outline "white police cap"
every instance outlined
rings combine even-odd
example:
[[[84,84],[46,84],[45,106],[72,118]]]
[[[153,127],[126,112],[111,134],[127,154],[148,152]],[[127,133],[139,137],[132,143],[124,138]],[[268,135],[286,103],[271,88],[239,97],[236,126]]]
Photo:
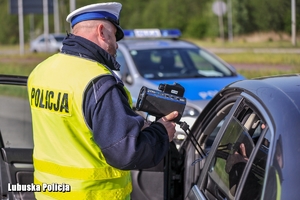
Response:
[[[115,2],[109,2],[107,3],[100,3],[88,5],[75,10],[68,15],[66,19],[67,22],[71,23],[72,28],[75,24],[76,24],[82,21],[91,20],[104,19],[109,21],[115,25],[117,29],[116,35],[116,39],[117,41],[121,40],[124,36],[124,33],[122,29],[119,24],[119,17],[122,6],[122,4]]]

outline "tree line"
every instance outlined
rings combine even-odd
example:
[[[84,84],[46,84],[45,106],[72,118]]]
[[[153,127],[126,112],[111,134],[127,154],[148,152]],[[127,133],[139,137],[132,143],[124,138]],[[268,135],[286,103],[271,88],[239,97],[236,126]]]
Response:
[[[216,0],[145,0],[141,1],[137,0],[118,0],[123,4],[120,21],[121,25],[124,29],[145,28],[176,28],[180,29],[185,37],[195,38],[199,39],[208,37],[213,38],[220,37],[220,18],[213,12],[212,7]],[[222,17],[223,26],[225,36],[231,29],[226,25],[230,22],[232,25],[232,34],[237,35],[249,34],[256,32],[267,32],[271,31],[280,32],[291,33],[291,0],[253,0],[249,1],[233,0],[223,0],[227,8],[231,8],[230,17],[225,13]],[[0,0],[0,44],[17,44],[19,41],[19,35],[18,16],[9,13],[9,0]],[[29,42],[33,37],[43,33],[44,26],[42,14],[31,14],[29,15],[24,15],[24,34],[25,42]],[[61,32],[70,31],[69,24],[65,22],[66,17],[69,13],[69,0],[59,0],[59,27]],[[300,1],[296,1],[296,30],[300,28]],[[76,8],[93,3],[99,3],[99,1],[91,0],[76,0]],[[54,19],[53,14],[49,14],[49,32],[54,32]]]

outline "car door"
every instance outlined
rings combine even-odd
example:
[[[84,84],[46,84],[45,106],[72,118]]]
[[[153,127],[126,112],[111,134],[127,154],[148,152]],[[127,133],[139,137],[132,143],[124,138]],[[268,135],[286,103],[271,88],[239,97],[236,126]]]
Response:
[[[183,154],[180,154],[176,147],[175,143],[172,142],[168,153],[162,161],[156,166],[152,168],[148,169],[132,170],[131,173],[132,177],[133,191],[131,197],[132,200],[138,200],[142,199],[149,200],[178,200],[183,199],[183,175],[182,171],[183,167]]]
[[[273,140],[272,128],[270,118],[259,101],[249,95],[235,89],[228,89],[219,94],[219,98],[214,98],[208,105],[193,126],[192,133],[196,136],[198,144],[203,153],[195,153],[195,147],[188,143],[184,144],[186,149],[185,192],[186,199],[194,200],[205,199],[259,199],[262,194],[262,190],[265,179],[265,171],[269,154],[269,147]]]
[[[28,101],[26,84],[27,82],[27,77],[23,76],[14,76],[0,75],[0,130],[1,138],[0,136],[1,159],[1,189],[1,195],[2,199],[34,199],[33,170],[32,151],[33,147],[32,130],[30,109]]]

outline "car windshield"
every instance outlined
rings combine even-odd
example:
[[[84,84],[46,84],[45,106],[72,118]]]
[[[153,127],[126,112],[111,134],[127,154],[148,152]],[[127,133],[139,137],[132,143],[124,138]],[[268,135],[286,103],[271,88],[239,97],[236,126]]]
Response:
[[[220,60],[208,52],[204,50],[198,49],[193,49],[179,48],[177,49],[159,49],[137,50],[131,50],[130,53],[140,74],[145,78],[150,79],[161,79],[184,78],[209,77],[225,77],[232,76],[233,72]]]
[[[55,36],[56,41],[58,42],[62,42],[64,40],[65,36]]]

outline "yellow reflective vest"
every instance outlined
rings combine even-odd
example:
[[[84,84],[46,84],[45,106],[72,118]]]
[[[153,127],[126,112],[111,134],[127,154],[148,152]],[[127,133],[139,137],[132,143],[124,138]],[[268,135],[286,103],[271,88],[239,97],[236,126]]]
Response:
[[[107,200],[120,199],[130,199],[130,194],[132,190],[130,171],[120,170],[108,165],[99,147],[94,140],[92,131],[90,130],[85,121],[82,108],[83,102],[83,95],[87,86],[93,79],[102,75],[111,74],[110,70],[98,62],[69,55],[59,53],[52,56],[40,64],[33,70],[28,79],[28,86],[29,100],[32,113],[34,145],[33,159],[34,163],[34,183],[41,186],[41,192],[35,192],[36,199],[64,199],[69,200],[85,199],[92,200],[103,199]]]

